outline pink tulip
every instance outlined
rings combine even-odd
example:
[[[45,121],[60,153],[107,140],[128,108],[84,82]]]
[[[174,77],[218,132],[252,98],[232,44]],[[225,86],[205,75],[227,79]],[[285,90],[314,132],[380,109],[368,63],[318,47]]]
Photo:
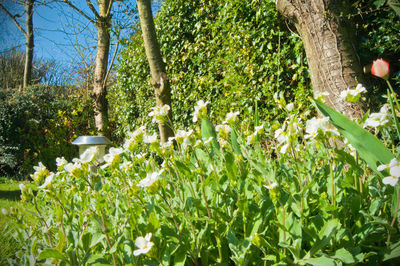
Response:
[[[382,59],[378,59],[374,61],[371,68],[371,71],[372,75],[388,80],[389,76],[389,63]]]

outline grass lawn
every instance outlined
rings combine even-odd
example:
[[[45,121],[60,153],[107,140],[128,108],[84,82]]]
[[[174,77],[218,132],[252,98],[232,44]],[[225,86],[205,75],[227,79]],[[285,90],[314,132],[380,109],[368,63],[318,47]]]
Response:
[[[13,230],[14,219],[4,214],[0,211],[0,265],[7,265],[7,259],[14,255],[19,248],[18,243],[13,239],[11,235]],[[4,209],[9,211],[11,207],[16,208],[23,209],[33,209],[32,205],[28,203],[20,203],[20,195],[19,182],[9,181],[11,182],[1,183],[0,186],[0,209]],[[24,182],[26,186],[31,187],[33,190],[35,187],[31,184]],[[28,219],[34,220],[33,215],[27,215]]]

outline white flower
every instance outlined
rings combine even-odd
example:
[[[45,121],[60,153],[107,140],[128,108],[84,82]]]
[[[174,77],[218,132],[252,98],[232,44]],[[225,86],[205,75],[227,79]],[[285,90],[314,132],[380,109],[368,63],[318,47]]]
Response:
[[[206,102],[202,101],[204,100],[199,100],[194,108],[195,108],[195,112],[193,114],[193,122],[197,122],[200,119],[206,116],[207,112],[207,107],[208,101]]]
[[[286,105],[286,110],[290,111],[289,112],[293,111],[294,107],[294,103],[290,103]]]
[[[120,165],[120,169],[124,171],[129,171],[129,170],[132,166],[132,162],[125,162]]]
[[[314,139],[318,134],[318,130],[320,129],[323,131],[328,128],[327,124],[329,123],[329,117],[319,118],[314,117],[311,119],[306,121],[306,133],[309,133],[304,137],[307,139],[312,138],[310,139]]]
[[[382,171],[388,168],[389,168],[389,170],[390,176],[385,177],[382,181],[384,184],[388,184],[392,186],[394,186],[397,184],[400,177],[400,162],[395,158],[393,158],[390,162],[389,164],[386,164],[378,166],[377,170],[380,171]]]
[[[355,96],[356,96],[366,91],[366,88],[361,84],[357,84],[356,89],[351,92],[352,95]]]
[[[33,167],[36,173],[37,171],[38,173],[47,169],[46,168],[40,161],[38,165],[39,166],[33,166]]]
[[[270,190],[273,189],[279,185],[275,182],[269,185],[265,185],[263,186]]]
[[[306,121],[306,132],[305,139],[309,139],[313,140],[320,132],[326,133],[330,133],[335,135],[339,135],[338,131],[334,128],[332,126],[329,122],[329,117],[318,118],[314,117],[311,119]]]
[[[146,153],[138,153],[140,154],[136,154],[136,158],[139,160],[144,159],[146,155]]]
[[[260,125],[262,126],[256,126],[255,129],[255,134],[258,135],[262,134],[264,130],[264,125]]]
[[[285,126],[281,128],[279,128],[279,129],[275,131],[275,135],[274,136],[277,140],[279,144],[280,144],[284,143],[288,141],[288,136],[285,131]]]
[[[157,139],[158,137],[156,133],[150,136],[146,134],[143,137],[143,142],[145,143],[149,143],[151,144],[157,142]]]
[[[1,213],[2,211],[3,215],[8,215],[8,213],[6,209],[2,208]]]
[[[253,144],[255,143],[256,139],[256,135],[254,134],[250,134],[250,135],[246,137],[246,142],[248,145]]]
[[[64,157],[58,158],[60,157],[56,158],[56,163],[58,168],[59,167],[63,166],[68,163],[65,159]]]
[[[365,87],[362,86],[362,84],[358,84],[354,90],[350,89],[348,89],[344,91],[342,91],[339,98],[343,101],[353,102],[357,102],[359,99],[362,93],[366,91]]]
[[[74,163],[69,163],[64,166],[64,170],[70,173],[71,173],[76,169],[80,169],[81,167],[81,163],[80,163],[78,159],[78,161],[73,159]]]
[[[104,155],[104,161],[111,164],[120,154],[124,152],[124,150],[120,148],[117,148],[111,147],[108,154]]]
[[[238,118],[238,115],[241,113],[238,111],[234,112],[230,112],[226,115],[226,119],[225,119],[224,123],[230,124],[231,123],[237,122]]]
[[[386,105],[382,106],[379,113],[372,113],[366,120],[363,127],[371,127],[375,128],[383,126],[388,123],[389,123],[389,106],[385,104]]]
[[[329,92],[315,92],[314,96],[316,97],[314,98],[322,102],[326,102],[325,97],[330,95]]]
[[[22,182],[21,184],[20,182],[19,187],[21,191],[22,193],[25,188],[25,186]]]
[[[139,182],[138,187],[148,187],[152,185],[152,184],[158,180],[159,180],[160,175],[162,174],[164,170],[160,170],[159,172],[148,173],[146,177]]]
[[[41,186],[37,187],[41,189],[46,187],[49,186],[53,179],[55,175],[54,173],[50,173],[46,178],[44,183]]]
[[[159,106],[155,107],[152,108],[153,112],[152,110],[149,114],[150,117],[153,117],[152,122],[163,122],[168,115],[169,109],[170,111],[170,106],[168,105],[164,105],[160,107]]]
[[[175,138],[178,143],[184,145],[182,146],[186,147],[191,145],[193,140],[194,140],[192,137],[193,130],[186,131],[184,130],[178,130]]]
[[[231,127],[229,125],[225,125],[225,124],[223,125],[217,125],[215,129],[216,129],[217,132],[223,135],[228,135],[231,131]]]
[[[85,150],[80,156],[80,160],[84,163],[88,163],[92,161],[94,159],[97,152],[97,147],[93,146]]]
[[[154,245],[154,243],[150,241],[152,234],[150,233],[148,233],[144,238],[140,236],[135,241],[135,245],[140,249],[134,250],[134,256],[138,256],[142,254],[146,254]]]

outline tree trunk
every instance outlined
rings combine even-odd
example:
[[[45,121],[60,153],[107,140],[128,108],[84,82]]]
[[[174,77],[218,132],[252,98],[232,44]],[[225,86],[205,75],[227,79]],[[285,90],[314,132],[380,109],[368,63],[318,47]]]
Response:
[[[153,19],[150,0],[137,0],[137,3],[141,26],[144,42],[146,54],[149,64],[152,78],[151,82],[155,89],[156,105],[160,107],[164,105],[168,105],[171,107],[168,114],[168,121],[172,122],[171,92],[170,87],[169,80],[165,70],[165,65],[163,61],[158,43]],[[164,123],[159,123],[159,127],[161,142],[163,143],[167,142],[169,137],[173,137],[174,135],[173,131],[170,126]]]
[[[99,7],[99,16],[96,20],[96,26],[98,33],[97,47],[95,64],[94,83],[94,102],[95,124],[100,135],[109,136],[108,121],[108,107],[106,81],[105,81],[108,65],[108,59],[110,44],[110,36],[111,18],[109,10],[110,2],[111,0],[105,0],[101,1],[98,1]]]
[[[355,39],[351,24],[346,17],[348,11],[348,7],[347,1],[333,0],[276,0],[276,6],[279,12],[290,20],[295,26],[299,34],[303,41],[311,74],[311,79],[315,95],[317,92],[327,92],[330,94],[326,99],[328,105],[351,118],[360,118],[363,114],[364,105],[359,105],[338,100],[341,92],[349,88],[354,89],[358,83],[365,85],[362,69],[353,43]]]
[[[23,86],[24,87],[28,87],[31,83],[32,72],[33,58],[34,43],[33,22],[33,10],[34,0],[29,0],[25,3],[26,17],[26,54],[24,71]]]

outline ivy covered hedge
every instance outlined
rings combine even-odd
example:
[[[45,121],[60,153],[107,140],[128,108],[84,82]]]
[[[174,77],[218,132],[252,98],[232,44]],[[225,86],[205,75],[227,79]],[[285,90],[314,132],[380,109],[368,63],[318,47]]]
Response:
[[[165,0],[155,19],[158,39],[172,84],[173,119],[179,125],[186,126],[192,123],[190,115],[191,108],[198,99],[208,100],[212,106],[211,119],[220,118],[222,114],[234,109],[242,110],[243,116],[251,121],[254,111],[256,101],[262,118],[279,118],[282,114],[279,108],[289,101],[297,101],[299,110],[308,106],[307,96],[311,94],[311,87],[305,54],[301,40],[276,10],[274,0],[259,1],[221,0],[203,1]],[[131,129],[135,126],[149,122],[147,115],[155,103],[153,89],[149,83],[150,73],[145,54],[140,30],[135,30],[130,38],[125,41],[126,49],[121,53],[118,70],[118,83],[111,89],[110,101],[114,103],[113,112],[114,120],[119,121],[120,133]],[[398,38],[400,21],[395,12],[381,1],[363,0],[351,2],[353,19],[358,40],[357,48],[361,63],[365,66],[374,59],[382,57],[392,65],[392,77],[396,86],[400,83],[399,72],[399,60],[400,42]],[[371,101],[382,101],[380,96],[385,90],[385,84],[371,77],[369,90]],[[276,101],[273,95],[278,92],[284,101]]]
[[[237,0],[223,1],[219,0],[207,1],[197,0],[193,1],[175,0],[166,0],[156,18],[156,26],[160,45],[167,67],[168,74],[172,84],[173,119],[180,125],[190,125],[192,106],[200,99],[208,100],[211,104],[213,112],[210,116],[214,119],[233,109],[242,110],[243,116],[252,118],[256,101],[262,117],[270,117],[279,115],[273,96],[276,91],[281,91],[287,100],[303,102],[311,91],[305,56],[300,38],[288,30],[287,26],[274,7],[274,1],[245,1]],[[147,115],[151,107],[155,105],[153,90],[149,82],[149,69],[145,55],[141,34],[137,32],[127,42],[127,46],[120,58],[118,72],[118,82],[111,92],[112,101],[121,126],[129,128],[134,124],[144,124],[148,119]]]

